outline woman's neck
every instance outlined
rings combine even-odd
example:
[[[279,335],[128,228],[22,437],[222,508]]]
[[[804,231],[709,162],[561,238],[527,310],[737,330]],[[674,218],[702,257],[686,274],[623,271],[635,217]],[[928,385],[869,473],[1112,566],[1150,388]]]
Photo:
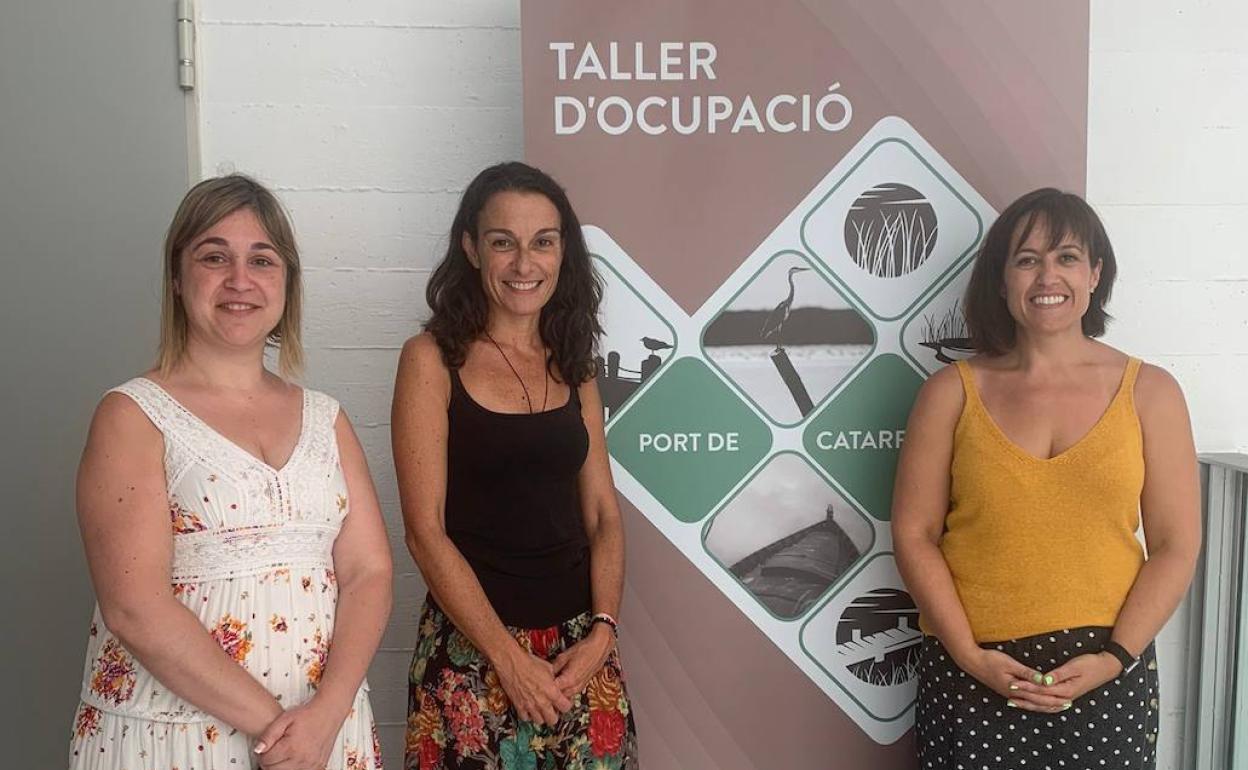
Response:
[[[185,384],[217,390],[248,392],[262,388],[271,376],[264,366],[264,348],[240,350],[228,350],[202,343],[192,338],[188,342],[183,358],[171,375],[171,379],[181,381]]]
[[[495,313],[491,313],[486,325],[486,333],[498,344],[518,351],[540,353],[546,348],[541,337],[539,316],[510,317]]]
[[[1023,331],[1018,334],[1015,346],[1012,352],[1017,368],[1028,373],[1037,373],[1063,370],[1086,362],[1099,344],[1082,335],[1082,330],[1076,330],[1072,333],[1065,333],[1060,335],[1038,336],[1028,335]]]

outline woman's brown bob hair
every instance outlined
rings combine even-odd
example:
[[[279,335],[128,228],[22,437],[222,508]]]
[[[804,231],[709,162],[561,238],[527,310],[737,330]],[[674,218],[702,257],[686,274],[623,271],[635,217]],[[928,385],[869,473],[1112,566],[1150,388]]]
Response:
[[[1102,223],[1091,207],[1079,196],[1052,188],[1042,188],[1026,194],[1009,205],[991,226],[978,253],[964,300],[964,311],[972,343],[977,351],[989,355],[1001,355],[1013,349],[1016,339],[1016,322],[1009,312],[1002,293],[1005,265],[1017,245],[1025,242],[1035,227],[1044,227],[1049,239],[1048,248],[1055,249],[1065,238],[1074,238],[1086,248],[1091,266],[1101,265],[1100,277],[1082,321],[1082,330],[1085,336],[1098,337],[1104,333],[1109,316],[1105,309],[1111,295],[1116,273],[1116,262],[1112,246]]]
[[[277,325],[269,334],[269,342],[279,347],[278,364],[280,375],[288,379],[296,376],[302,371],[303,355],[300,333],[302,292],[300,261],[292,226],[285,210],[272,192],[250,177],[237,174],[202,180],[186,194],[172,220],[164,244],[164,270],[158,368],[165,376],[181,361],[186,351],[188,330],[186,313],[178,293],[183,252],[195,238],[235,211],[246,208],[254,213],[285,266],[285,300],[283,313]]]

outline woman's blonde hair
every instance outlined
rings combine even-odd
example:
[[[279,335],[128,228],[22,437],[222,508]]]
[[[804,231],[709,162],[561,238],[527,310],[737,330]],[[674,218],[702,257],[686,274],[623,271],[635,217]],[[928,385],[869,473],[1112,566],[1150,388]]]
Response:
[[[165,239],[161,326],[157,365],[162,374],[167,375],[181,360],[186,352],[188,328],[186,312],[177,291],[181,270],[181,255],[193,240],[227,216],[240,209],[249,209],[254,213],[285,265],[286,278],[284,311],[277,325],[269,334],[269,342],[279,347],[278,364],[281,376],[290,379],[302,371],[303,355],[300,333],[302,296],[300,260],[289,216],[272,192],[250,177],[238,173],[201,181],[187,193],[174,216]]]

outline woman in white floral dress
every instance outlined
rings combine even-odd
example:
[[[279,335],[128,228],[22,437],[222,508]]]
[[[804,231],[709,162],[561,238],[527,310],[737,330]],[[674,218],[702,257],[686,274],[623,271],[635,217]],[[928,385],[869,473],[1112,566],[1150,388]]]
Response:
[[[105,395],[94,416],[78,479],[78,512],[98,604],[90,630],[82,694],[72,729],[70,765],[74,770],[217,770],[261,767],[273,770],[376,770],[382,762],[364,676],[389,612],[391,564],[379,508],[359,442],[333,398],[289,383],[301,362],[299,260],[289,222],[273,195],[252,180],[237,175],[204,181],[186,194],[165,243],[165,283],[159,366]],[[279,343],[282,378],[264,369],[265,346]]]

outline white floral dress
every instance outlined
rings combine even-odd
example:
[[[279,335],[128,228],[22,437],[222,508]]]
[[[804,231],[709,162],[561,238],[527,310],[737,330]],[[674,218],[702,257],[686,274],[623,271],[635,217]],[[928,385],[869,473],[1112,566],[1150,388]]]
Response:
[[[339,405],[326,394],[304,389],[301,433],[288,463],[278,471],[210,428],[154,382],[140,377],[114,389],[134,400],[165,437],[164,460],[173,537],[171,593],[194,613],[226,652],[287,706],[308,701],[319,683],[333,634],[337,591],[331,549],[349,507],[334,427]],[[70,759],[71,770],[242,770],[257,767],[252,738],[207,714],[162,686],[104,626],[97,606],[91,625],[81,697],[72,729]],[[331,755],[328,770],[377,770],[382,764],[366,683],[360,689]]]

